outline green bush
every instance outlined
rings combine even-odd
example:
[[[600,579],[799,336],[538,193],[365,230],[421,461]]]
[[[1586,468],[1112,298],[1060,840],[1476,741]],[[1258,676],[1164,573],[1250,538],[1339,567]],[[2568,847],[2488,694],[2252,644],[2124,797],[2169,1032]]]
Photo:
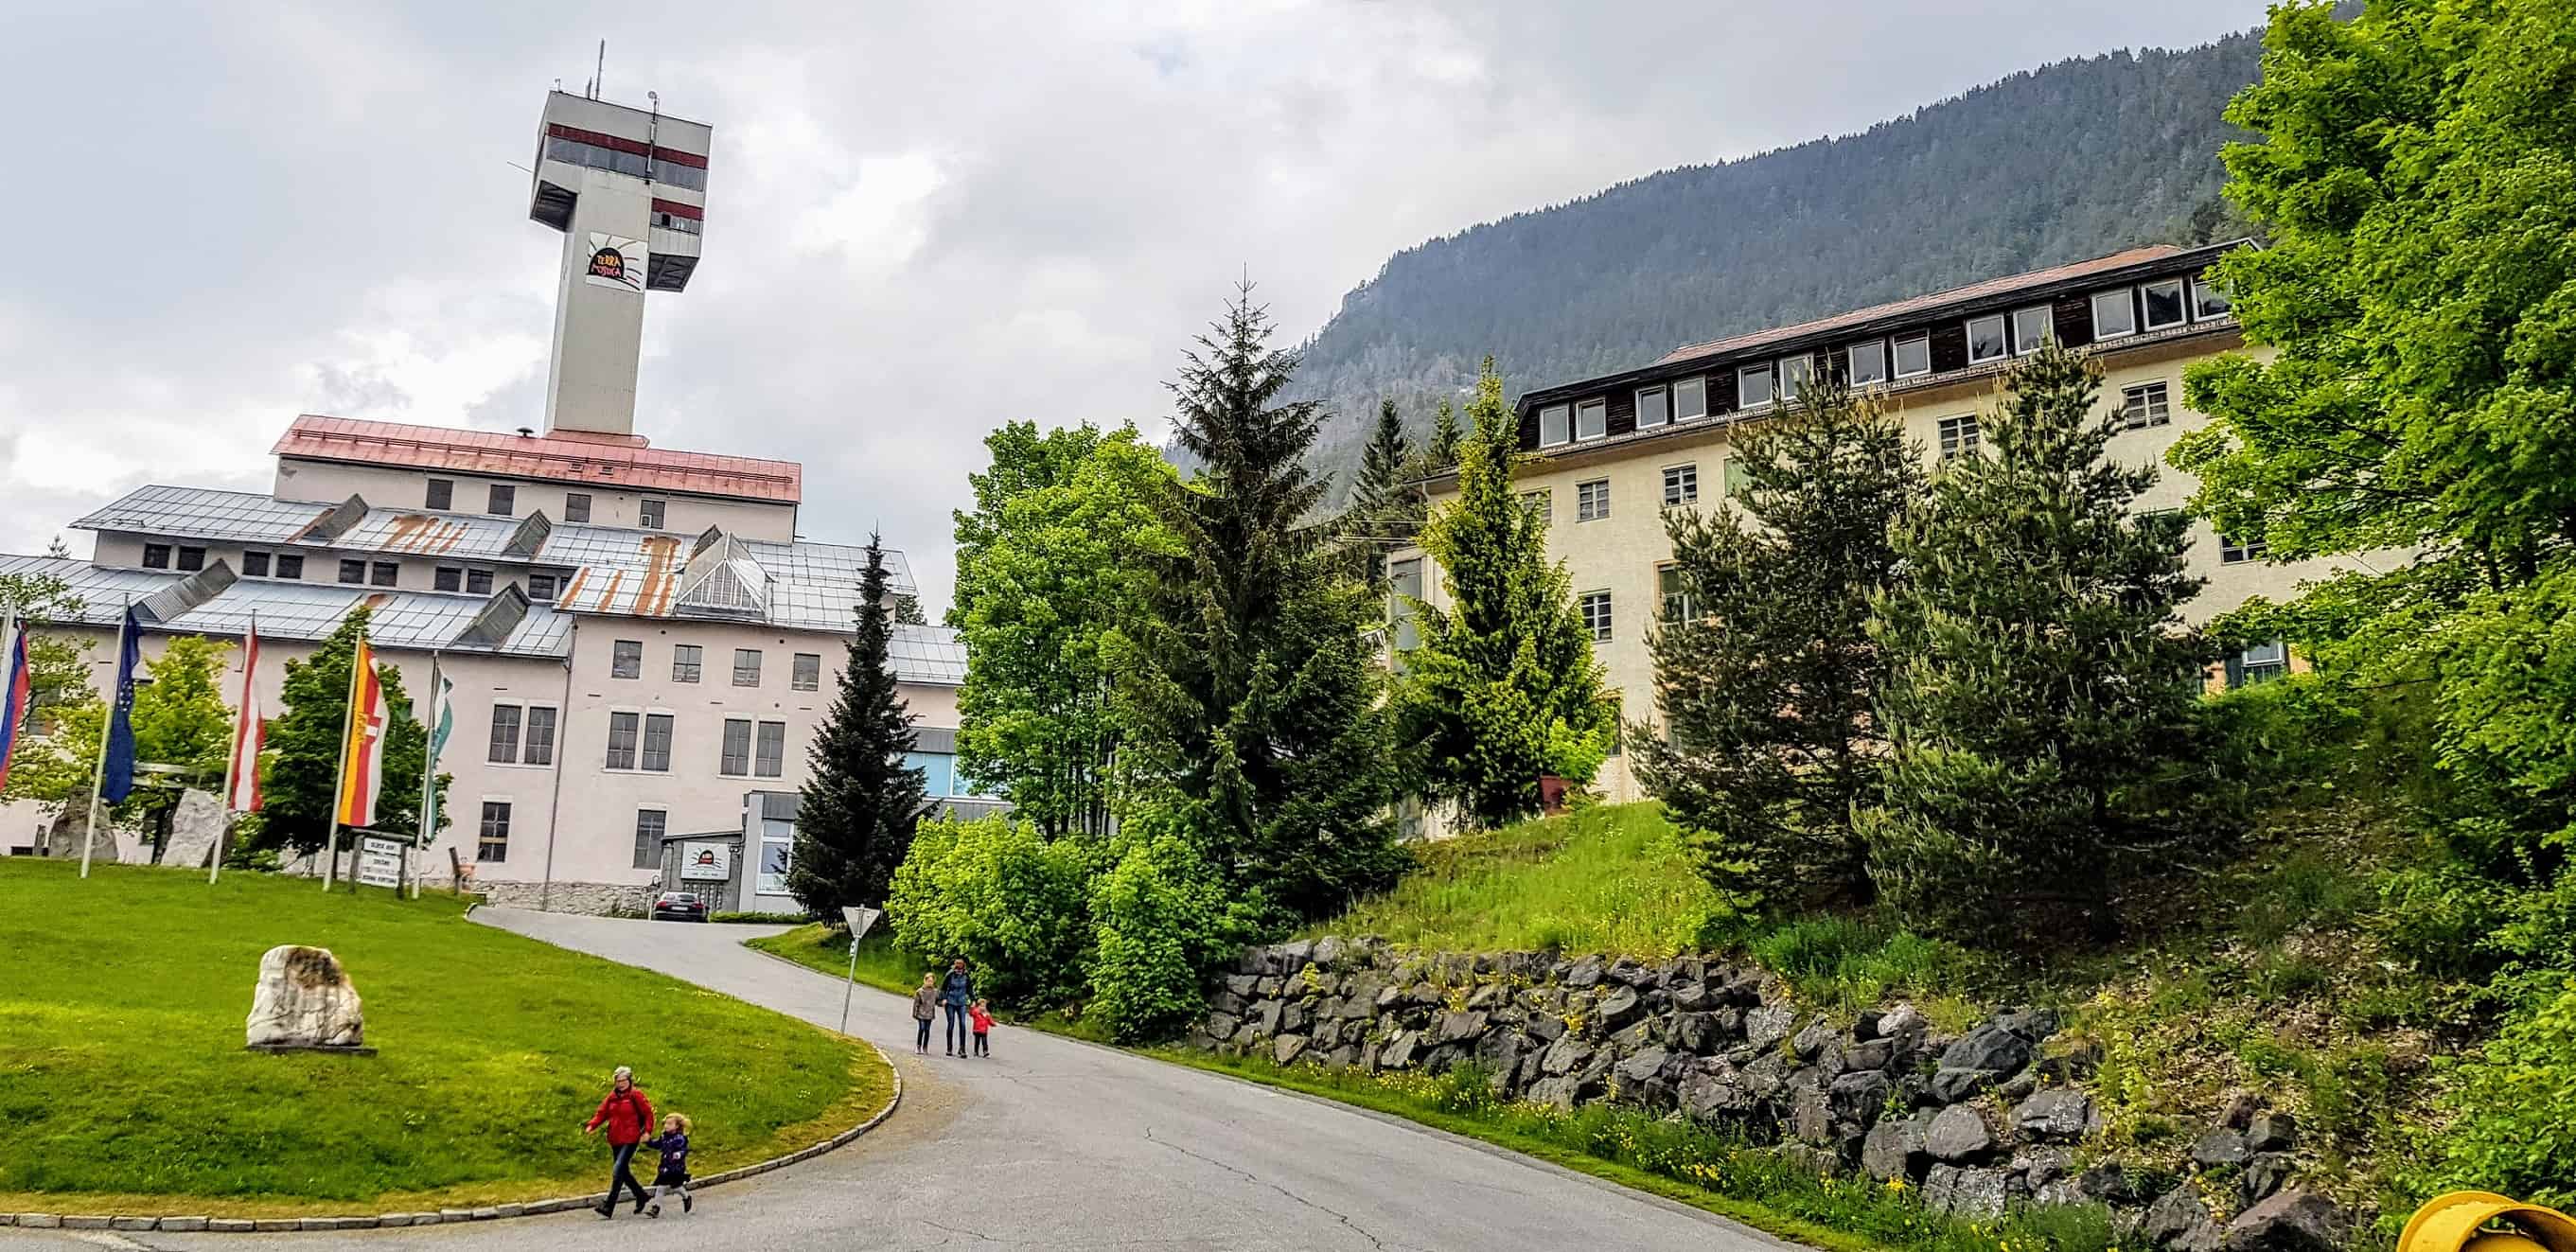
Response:
[[[709,921],[713,923],[802,925],[811,920],[806,914],[794,912],[732,911],[718,911],[710,914]]]
[[[1092,884],[1090,906],[1095,925],[1090,975],[1092,998],[1085,1017],[1101,1023],[1121,1042],[1170,1036],[1204,1008],[1201,976],[1251,933],[1251,909],[1232,902],[1219,879],[1186,839],[1171,832],[1130,836],[1117,863]]]
[[[2479,1055],[2457,1065],[2441,1097],[2454,1119],[2433,1145],[2440,1160],[2418,1183],[2426,1194],[2455,1189],[2492,1190],[2555,1208],[2576,1204],[2576,983],[2567,983],[2553,1001],[2507,1025]]]
[[[993,815],[976,821],[928,820],[921,823],[906,858],[896,872],[888,905],[898,944],[904,949],[945,959],[963,956],[975,972],[985,996],[1006,1003],[1056,1005],[1078,996],[1091,942],[1088,899],[1095,858],[1089,844],[1077,839],[1048,840],[1032,825]]]

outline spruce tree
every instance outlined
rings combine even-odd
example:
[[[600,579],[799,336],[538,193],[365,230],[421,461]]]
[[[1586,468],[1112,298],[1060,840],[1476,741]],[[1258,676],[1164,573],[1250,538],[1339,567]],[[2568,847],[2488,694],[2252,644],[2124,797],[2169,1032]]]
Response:
[[[909,850],[915,823],[925,804],[924,774],[903,760],[916,744],[911,719],[888,662],[893,610],[879,535],[871,534],[854,635],[848,641],[838,692],[808,754],[812,772],[801,796],[786,885],[802,907],[820,920],[837,920],[843,906],[884,906],[895,871]]]
[[[1888,530],[1923,491],[1920,451],[1878,407],[1820,380],[1787,416],[1740,439],[1734,453],[1743,481],[1716,510],[1669,510],[1664,518],[1675,560],[1666,574],[1664,621],[1649,641],[1665,723],[1663,734],[1636,733],[1640,774],[1683,831],[1706,877],[1738,907],[1795,908],[1868,899],[1865,854],[1851,823],[1855,808],[1875,804],[1884,746],[1871,705],[1885,669],[1884,652],[1869,638],[1870,596],[1891,585],[1898,562]]]
[[[1427,797],[1456,804],[1469,821],[1488,828],[1539,812],[1541,775],[1558,775],[1578,784],[1591,781],[1616,734],[1616,707],[1602,690],[1602,671],[1572,598],[1565,565],[1547,560],[1545,523],[1521,502],[1512,480],[1519,454],[1516,421],[1490,357],[1486,359],[1469,413],[1475,428],[1461,448],[1458,498],[1435,514],[1423,532],[1423,546],[1439,567],[1449,593],[1445,607],[1420,607],[1420,647],[1404,653],[1395,703],[1397,740],[1419,757],[1419,782]]]
[[[1385,719],[1374,655],[1362,636],[1370,601],[1318,529],[1300,524],[1326,491],[1303,463],[1321,420],[1315,403],[1282,401],[1296,357],[1268,346],[1272,325],[1245,285],[1211,335],[1200,336],[1175,382],[1178,444],[1202,467],[1193,482],[1170,482],[1160,494],[1160,513],[1177,541],[1178,555],[1155,559],[1147,607],[1130,629],[1121,697],[1131,737],[1122,762],[1149,803],[1190,833],[1228,887],[1291,917],[1317,917],[1391,881],[1407,859],[1393,841]]]
[[[1408,481],[1413,472],[1412,458],[1393,399],[1382,400],[1378,424],[1366,449],[1342,527],[1347,542],[1362,559],[1358,562],[1371,589],[1382,594],[1385,585],[1390,551],[1412,541],[1420,527],[1425,506],[1420,491]]]
[[[1882,806],[1863,815],[1873,879],[1884,896],[1918,924],[1967,935],[2034,934],[2069,926],[2107,934],[2117,881],[2140,858],[2170,856],[2192,823],[2174,814],[2173,799],[2210,780],[2192,778],[2198,697],[2213,649],[2176,612],[2202,585],[2184,571],[2187,519],[2180,513],[2131,511],[2156,471],[2107,459],[2118,418],[2094,408],[2099,379],[2089,362],[2053,345],[2018,365],[2007,380],[2008,401],[1984,423],[1982,453],[1949,462],[1892,536],[1906,577],[1875,601],[1872,636],[1892,657],[1877,709],[1893,745]]]

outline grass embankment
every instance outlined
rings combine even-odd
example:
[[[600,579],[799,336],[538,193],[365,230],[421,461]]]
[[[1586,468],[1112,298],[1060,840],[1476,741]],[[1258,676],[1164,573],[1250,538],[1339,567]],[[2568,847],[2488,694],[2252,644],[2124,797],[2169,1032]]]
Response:
[[[943,962],[899,948],[889,930],[872,931],[859,945],[855,977],[860,984],[907,996],[918,988],[923,973],[945,968]],[[744,940],[745,946],[776,955],[838,978],[851,976],[851,954],[845,930],[820,923],[812,923],[779,934]],[[1038,1012],[1009,1012],[996,1008],[995,1017],[1002,1022],[1096,1042],[1110,1041],[1106,1029],[1083,1019],[1076,1008]]]
[[[891,1070],[872,1050],[796,1020],[664,977],[466,922],[453,899],[397,901],[382,892],[326,895],[311,881],[234,873],[212,888],[190,872],[102,866],[84,883],[66,863],[0,858],[0,947],[13,962],[0,1007],[0,1210],[242,1215],[377,1212],[502,1203],[597,1189],[606,1150],[580,1133],[615,1065],[632,1065],[656,1105],[694,1118],[699,1173],[712,1173],[807,1145],[871,1116],[891,1095]],[[251,1053],[241,1046],[260,955],[282,942],[331,948],[362,996],[373,1057]]]

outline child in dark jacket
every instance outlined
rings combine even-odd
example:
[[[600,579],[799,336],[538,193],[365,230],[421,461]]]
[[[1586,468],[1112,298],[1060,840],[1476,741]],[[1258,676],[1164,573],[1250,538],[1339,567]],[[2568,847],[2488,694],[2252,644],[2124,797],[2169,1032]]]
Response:
[[[979,999],[974,1001],[970,1009],[970,1018],[972,1026],[974,1055],[989,1057],[988,1037],[993,1025],[993,1020],[986,1001]]]
[[[690,1120],[679,1113],[668,1113],[662,1121],[662,1133],[655,1137],[643,1140],[641,1146],[656,1150],[660,1156],[654,1187],[654,1200],[646,1210],[648,1216],[659,1217],[661,1197],[677,1191],[685,1213],[693,1209],[693,1198],[687,1189]]]

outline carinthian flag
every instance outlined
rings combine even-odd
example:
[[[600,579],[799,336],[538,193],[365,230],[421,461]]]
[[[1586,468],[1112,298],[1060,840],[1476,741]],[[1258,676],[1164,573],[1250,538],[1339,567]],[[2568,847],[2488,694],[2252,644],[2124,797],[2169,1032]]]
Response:
[[[6,654],[0,654],[0,787],[5,787],[14,746],[28,712],[30,681],[24,628],[9,631]]]
[[[362,828],[373,826],[382,785],[381,773],[383,741],[389,724],[383,691],[370,647],[362,636],[355,644],[352,694],[343,759],[343,780],[338,809],[339,821],[345,826]]]
[[[262,803],[260,784],[260,756],[264,748],[265,729],[256,700],[255,678],[261,646],[254,622],[244,640],[244,674],[233,748],[234,770],[228,801],[229,811],[246,813],[260,810]]]

